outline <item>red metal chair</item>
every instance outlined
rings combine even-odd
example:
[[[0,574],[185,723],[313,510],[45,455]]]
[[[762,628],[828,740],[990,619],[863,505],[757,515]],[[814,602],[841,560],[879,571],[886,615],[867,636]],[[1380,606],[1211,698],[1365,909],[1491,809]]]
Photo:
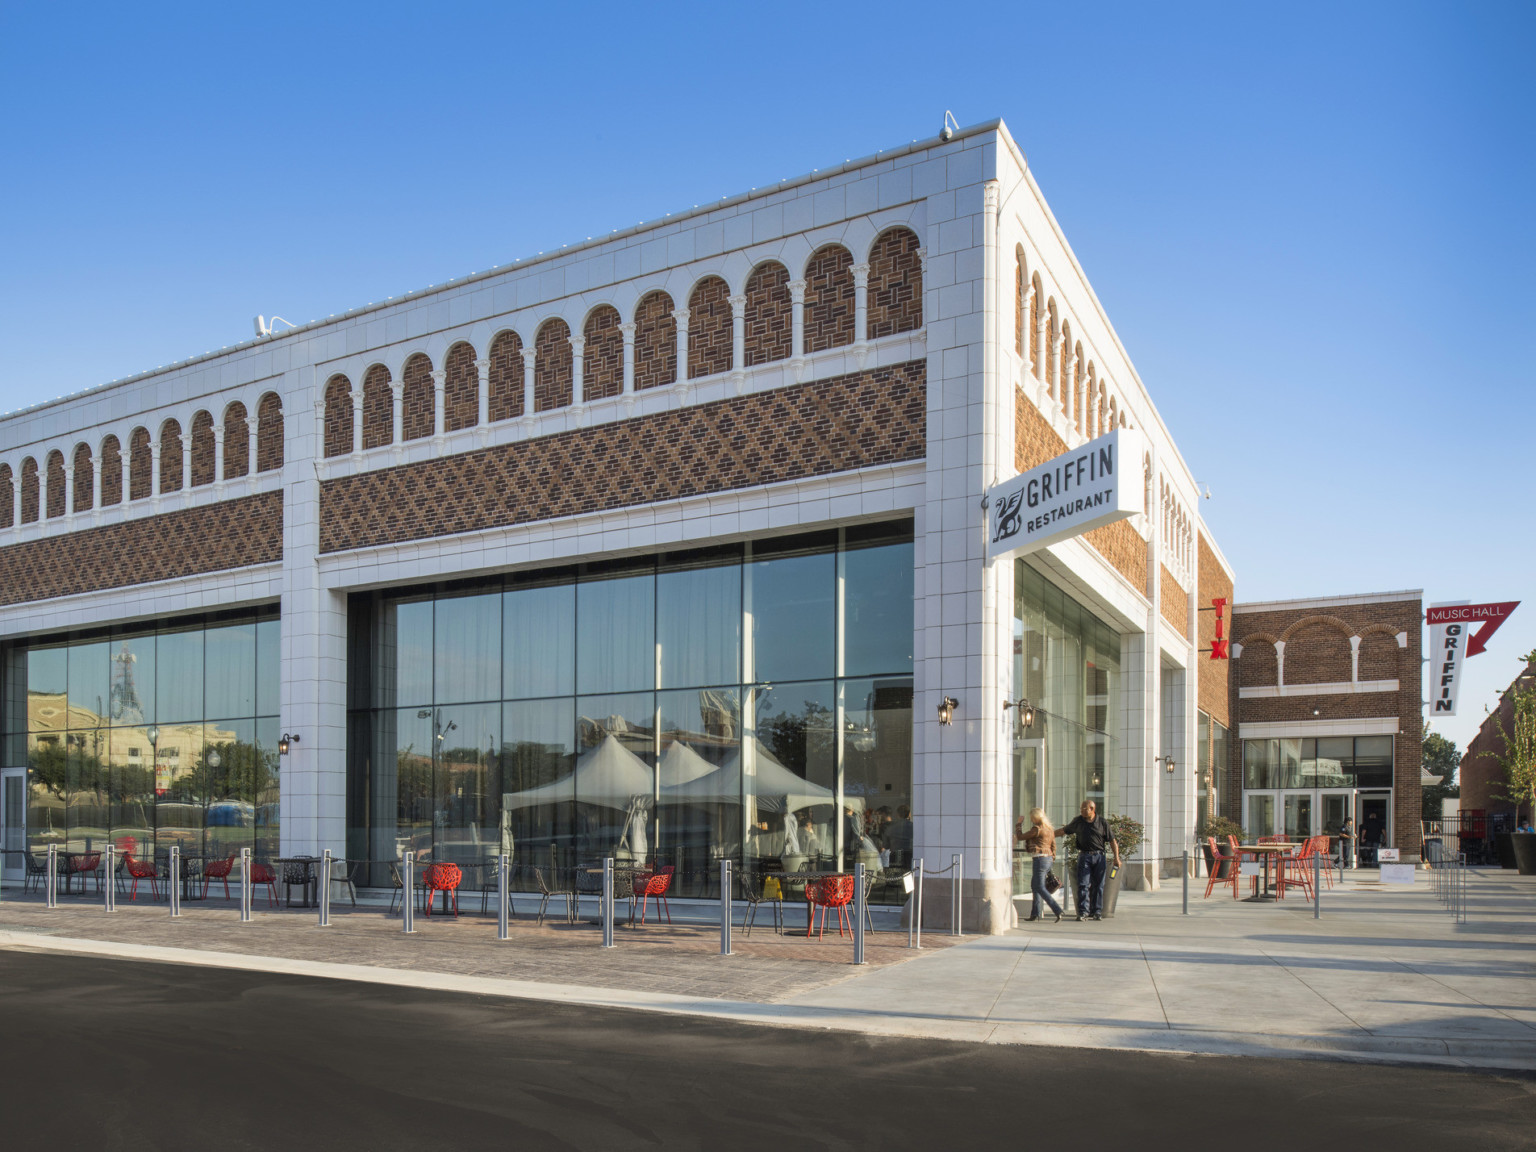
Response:
[[[124,858],[124,866],[132,882],[130,893],[130,901],[135,901],[140,880],[148,879],[153,900],[159,900],[158,883],[158,869],[153,861],[136,860],[131,854]]]
[[[430,916],[434,893],[441,891],[443,895],[443,912],[447,913],[451,896],[454,917],[458,917],[457,898],[457,891],[462,881],[462,871],[456,863],[432,863],[423,870],[422,879],[425,901],[425,915]]]
[[[667,897],[675,872],[675,866],[666,865],[647,875],[636,875],[634,882],[634,894],[641,899],[640,924],[645,924],[648,898],[655,897],[658,901],[658,907],[665,912],[669,926],[670,922],[670,909]]]
[[[222,860],[211,860],[206,863],[203,869],[204,886],[203,891],[203,899],[207,899],[210,885],[212,880],[222,880],[226,899],[232,899],[229,889],[229,878],[235,862],[235,857],[231,856]]]
[[[808,925],[807,936],[811,935],[819,907],[821,915],[821,926],[817,939],[823,938],[827,916],[830,909],[836,908],[839,921],[839,935],[843,936],[845,927],[851,935],[851,924],[848,919],[848,907],[854,898],[855,878],[850,875],[836,875],[809,882],[806,886],[807,899],[811,905],[811,921]]]
[[[82,895],[86,890],[87,877],[96,877],[98,890],[100,892],[102,880],[97,872],[101,865],[102,854],[95,852],[71,855],[68,859],[70,877],[66,877],[66,892],[70,887],[69,879],[76,875],[80,878]]]
[[[1233,867],[1236,872],[1241,873],[1241,864],[1245,862],[1252,863],[1261,862],[1260,858],[1252,853],[1243,853],[1236,835],[1228,834],[1227,838],[1231,855],[1233,860]],[[1258,894],[1258,887],[1260,883],[1260,875],[1252,875],[1251,880],[1251,889],[1254,894]],[[1234,882],[1234,896],[1236,899],[1236,882]]]
[[[253,885],[266,885],[269,892],[269,906],[276,907],[278,902],[276,887],[277,879],[277,871],[269,865],[257,862],[251,862],[251,879]]]
[[[1208,842],[1212,860],[1205,897],[1209,898],[1216,885],[1231,886],[1234,900],[1238,898],[1238,889],[1239,869],[1236,855],[1223,855],[1214,836],[1208,836]],[[1228,876],[1222,878],[1219,874],[1224,864],[1227,865]]]
[[[1312,898],[1314,857],[1319,855],[1318,837],[1310,837],[1304,841],[1299,852],[1282,854],[1278,860],[1279,870],[1277,896],[1283,899],[1287,885],[1299,885],[1308,898]],[[1326,847],[1320,853],[1326,855]],[[1326,836],[1321,838],[1326,845]]]

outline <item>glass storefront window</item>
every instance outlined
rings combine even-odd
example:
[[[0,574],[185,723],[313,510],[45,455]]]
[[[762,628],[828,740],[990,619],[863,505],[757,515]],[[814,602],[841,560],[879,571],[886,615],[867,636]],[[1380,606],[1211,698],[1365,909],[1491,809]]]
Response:
[[[577,691],[584,694],[654,688],[655,682],[655,575],[648,567],[644,572],[627,576],[623,570],[605,572],[577,584]]]
[[[1243,740],[1243,780],[1245,789],[1372,787],[1392,787],[1393,736],[1370,736],[1366,737],[1335,737],[1279,740],[1271,739]],[[1224,728],[1218,733],[1224,749],[1227,734]]]
[[[821,533],[811,537],[796,537],[784,542],[769,541],[753,547],[753,561],[744,567],[744,592],[752,661],[745,678],[750,682],[767,683],[808,679],[826,675],[834,666],[836,635],[836,533]]]
[[[509,699],[573,694],[575,687],[575,582],[567,578],[559,583],[522,585],[510,588],[504,594],[503,611],[504,629],[502,645],[504,691]]]

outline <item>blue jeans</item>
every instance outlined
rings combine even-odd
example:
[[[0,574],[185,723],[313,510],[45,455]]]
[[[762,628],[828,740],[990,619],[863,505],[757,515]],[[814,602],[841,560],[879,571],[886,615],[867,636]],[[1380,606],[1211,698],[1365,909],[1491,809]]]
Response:
[[[1102,852],[1085,852],[1078,856],[1077,880],[1078,884],[1077,911],[1079,915],[1093,916],[1102,914],[1107,867],[1106,855]]]
[[[1031,918],[1039,918],[1042,900],[1048,905],[1052,912],[1059,916],[1062,910],[1045,886],[1045,879],[1050,873],[1054,860],[1052,856],[1036,855],[1033,859],[1033,869],[1031,887],[1033,897]]]

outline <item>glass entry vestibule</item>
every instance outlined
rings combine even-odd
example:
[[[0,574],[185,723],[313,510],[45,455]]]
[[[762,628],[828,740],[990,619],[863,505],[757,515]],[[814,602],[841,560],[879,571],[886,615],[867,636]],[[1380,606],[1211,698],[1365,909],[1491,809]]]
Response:
[[[1387,735],[1243,740],[1244,786],[1243,823],[1246,836],[1282,835],[1292,838],[1337,833],[1346,819],[1353,819],[1359,846],[1375,841],[1381,846],[1391,846],[1393,762],[1394,737]]]

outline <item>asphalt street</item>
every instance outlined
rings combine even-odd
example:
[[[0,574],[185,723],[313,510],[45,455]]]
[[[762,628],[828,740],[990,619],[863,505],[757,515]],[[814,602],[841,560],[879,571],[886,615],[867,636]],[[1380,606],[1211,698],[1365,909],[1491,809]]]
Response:
[[[1536,1080],[1433,1068],[977,1045],[754,1027],[649,1013],[593,1009],[216,969],[0,951],[0,1131],[8,1148],[73,1150],[434,1149],[767,1149],[1114,1148],[1334,1149],[1530,1148],[1536,1145]]]

